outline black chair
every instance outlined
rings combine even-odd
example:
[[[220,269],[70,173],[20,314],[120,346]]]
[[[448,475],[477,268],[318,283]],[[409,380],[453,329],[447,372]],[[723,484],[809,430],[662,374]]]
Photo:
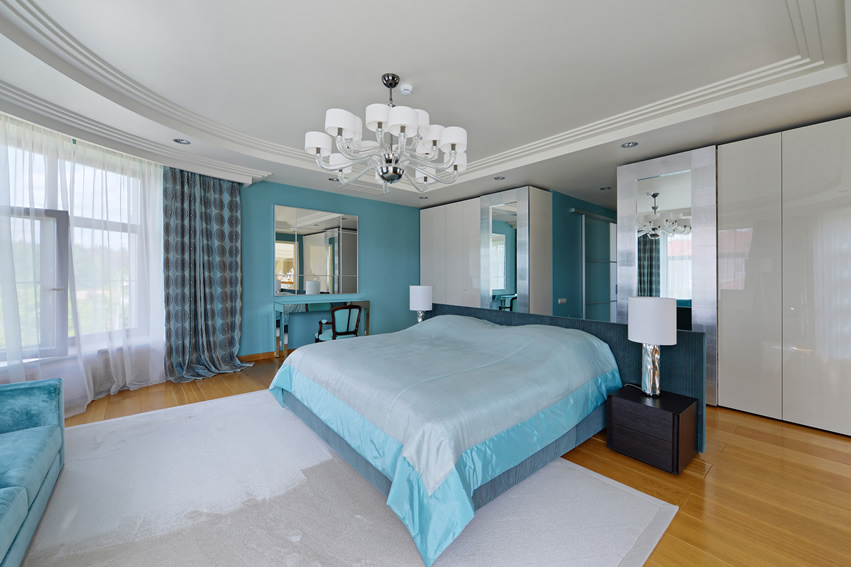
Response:
[[[315,343],[342,338],[349,338],[357,336],[361,312],[361,306],[357,305],[343,305],[331,308],[331,321],[323,320],[319,321],[319,330],[315,335]],[[331,327],[325,330],[325,326]]]

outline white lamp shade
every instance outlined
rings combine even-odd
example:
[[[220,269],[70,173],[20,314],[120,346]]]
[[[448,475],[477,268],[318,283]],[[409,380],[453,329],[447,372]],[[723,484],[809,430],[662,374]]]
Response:
[[[460,152],[455,155],[455,160],[451,169],[460,172],[464,172],[467,168],[467,158],[466,153]],[[449,157],[447,153],[444,163],[449,162]]]
[[[653,345],[676,345],[676,299],[672,298],[646,297],[628,297],[628,339],[634,342]]]
[[[329,165],[340,171],[344,173],[351,173],[352,169],[352,164],[343,154],[339,153],[332,153],[329,157]]]
[[[361,141],[362,139],[363,126],[363,122],[360,117],[355,115],[355,126],[353,140],[356,141]]]
[[[318,294],[320,293],[320,282],[317,280],[309,280],[305,282],[305,294],[309,295]]]
[[[326,111],[325,128],[326,133],[334,138],[337,134],[339,129],[342,129],[343,138],[350,139],[354,138],[357,125],[357,117],[353,114],[345,110],[332,108]]]
[[[418,117],[418,132],[421,137],[425,137],[428,133],[430,124],[429,123],[430,118],[428,112],[421,109],[414,109]]]
[[[465,129],[458,127],[445,127],[441,135],[439,145],[441,150],[448,153],[452,148],[452,144],[457,152],[464,152],[467,147],[467,133]]]
[[[307,132],[305,136],[305,151],[311,155],[315,155],[318,148],[321,156],[328,156],[331,152],[332,141],[330,136],[323,132],[314,132]]]
[[[409,139],[417,135],[418,117],[416,110],[406,106],[397,106],[390,109],[388,120],[389,125],[388,130],[394,135],[398,136],[401,132],[401,128],[404,126],[406,130],[406,135]]]
[[[410,286],[410,310],[415,311],[430,311],[432,308],[432,286]]]
[[[387,104],[377,103],[375,104],[367,105],[365,113],[365,126],[371,131],[375,131],[380,123],[382,124],[382,128],[386,130],[390,108]]]
[[[430,143],[433,142],[438,142],[439,144],[444,127],[440,125],[429,125],[427,134],[423,136],[423,140]]]

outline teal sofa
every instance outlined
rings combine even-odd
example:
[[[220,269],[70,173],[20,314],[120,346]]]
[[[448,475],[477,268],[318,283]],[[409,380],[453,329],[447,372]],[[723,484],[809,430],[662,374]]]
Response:
[[[56,481],[64,463],[64,400],[62,379],[46,380],[0,385],[0,567],[17,567],[21,564],[54,488]]]

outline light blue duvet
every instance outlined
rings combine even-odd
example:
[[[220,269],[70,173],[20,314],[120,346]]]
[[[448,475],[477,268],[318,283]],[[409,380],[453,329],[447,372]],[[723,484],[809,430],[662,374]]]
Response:
[[[473,518],[472,491],[562,436],[607,399],[607,393],[621,387],[618,369],[608,345],[583,331],[538,325],[507,327],[468,317],[440,316],[395,333],[303,346],[288,357],[269,388],[283,406],[283,390],[289,391],[392,482],[387,504],[407,527],[428,567]]]

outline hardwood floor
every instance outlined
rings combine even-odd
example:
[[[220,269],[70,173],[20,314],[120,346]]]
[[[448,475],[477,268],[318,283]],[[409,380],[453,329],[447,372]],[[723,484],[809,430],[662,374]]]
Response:
[[[85,413],[70,417],[65,420],[65,426],[80,425],[135,414],[219,398],[238,394],[247,393],[268,388],[275,373],[284,360],[282,358],[255,362],[253,366],[232,374],[222,374],[201,380],[183,383],[166,382],[132,391],[127,390],[93,401],[87,408]]]
[[[707,408],[707,451],[695,458],[681,475],[675,476],[607,449],[604,431],[565,455],[566,459],[677,506],[681,508],[647,563],[652,566],[713,565],[851,565],[851,438],[720,408]],[[65,420],[70,426],[253,391],[267,388],[282,359],[261,361],[239,373],[227,374],[183,384],[166,383],[93,401],[85,413]]]

